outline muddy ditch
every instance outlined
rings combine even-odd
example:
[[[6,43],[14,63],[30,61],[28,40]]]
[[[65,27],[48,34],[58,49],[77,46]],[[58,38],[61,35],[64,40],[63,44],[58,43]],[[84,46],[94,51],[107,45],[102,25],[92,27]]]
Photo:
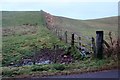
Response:
[[[15,63],[10,64],[10,66],[18,67],[19,66],[25,66],[37,64],[51,64],[55,63],[68,64],[73,62],[74,61],[73,57],[69,54],[70,55],[65,55],[65,50],[63,49],[57,49],[57,50],[45,48],[43,49],[41,49],[41,50],[37,52],[33,55],[29,57],[25,57],[20,60],[20,62],[15,64]]]

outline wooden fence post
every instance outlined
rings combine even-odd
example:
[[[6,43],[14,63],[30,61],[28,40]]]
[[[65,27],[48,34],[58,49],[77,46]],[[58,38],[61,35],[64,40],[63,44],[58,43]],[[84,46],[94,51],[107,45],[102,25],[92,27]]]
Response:
[[[109,36],[112,46],[113,46],[112,34],[112,32],[109,32]]]
[[[57,28],[57,37],[59,34],[59,30]]]
[[[60,29],[60,40],[62,40],[62,29]]]
[[[81,41],[81,37],[79,35],[78,40],[79,40],[78,43],[78,47],[80,51],[81,49],[81,44],[82,46]]]
[[[55,27],[54,32],[56,35],[56,29]]]
[[[96,54],[96,50],[95,41],[94,37],[92,37],[92,43],[91,47],[94,55],[92,55],[92,57]]]
[[[65,31],[65,41],[67,44],[67,31]]]
[[[100,59],[104,58],[103,57],[103,31],[96,31],[96,57]]]
[[[56,28],[55,32],[58,37],[58,32]]]
[[[33,59],[33,63],[35,66],[36,59],[37,47],[34,43],[33,45],[33,49],[36,50],[34,52]]]
[[[72,33],[71,44],[71,46],[74,46],[74,33]]]

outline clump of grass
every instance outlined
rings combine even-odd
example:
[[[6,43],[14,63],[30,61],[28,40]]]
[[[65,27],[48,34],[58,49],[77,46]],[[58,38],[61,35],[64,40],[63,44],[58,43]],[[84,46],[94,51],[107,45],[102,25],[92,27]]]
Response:
[[[2,74],[3,77],[13,77],[17,75],[29,74],[31,71],[31,67],[27,66],[22,66],[24,67],[3,67]]]
[[[62,71],[65,70],[65,65],[63,64],[54,64],[53,67],[53,69]]]
[[[3,76],[7,77],[5,76],[10,77],[13,75],[13,71],[9,69],[4,69],[3,73],[2,71],[2,76]]]
[[[112,32],[109,32],[109,36],[108,34],[109,38],[109,42],[106,42],[107,45],[106,46],[104,49],[104,53],[106,58],[111,57],[115,58],[113,59],[118,59],[117,56],[118,52],[119,54],[119,47],[120,49],[119,45],[120,41],[119,39],[114,40],[116,39],[113,39]]]
[[[34,65],[36,66],[32,66],[31,69],[33,71],[47,71],[51,68],[47,65]]]
[[[68,47],[68,48],[65,54],[69,54],[72,55],[75,60],[80,60],[81,58],[81,57],[80,53],[76,47],[77,46],[72,46]]]

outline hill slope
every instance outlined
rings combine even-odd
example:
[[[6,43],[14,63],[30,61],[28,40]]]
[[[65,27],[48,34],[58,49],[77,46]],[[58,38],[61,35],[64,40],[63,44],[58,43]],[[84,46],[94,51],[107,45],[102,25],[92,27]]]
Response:
[[[79,32],[83,34],[83,35],[94,36],[95,36],[96,29],[97,30],[101,30],[105,31],[105,34],[108,34],[109,31],[111,31],[115,34],[113,35],[117,35],[118,25],[118,18],[116,17],[112,17],[99,19],[89,20],[78,20],[72,19],[61,17],[57,17],[57,20],[59,21],[57,21],[64,30],[66,29],[73,32]]]
[[[57,26],[63,28],[61,29],[75,32],[79,32],[85,35],[91,36],[95,36],[96,35],[92,32],[95,32],[97,30],[102,30],[106,32],[112,31],[116,34],[118,33],[116,33],[118,29],[117,30],[118,26],[117,28],[118,22],[118,18],[116,17],[111,17],[98,19],[86,20],[77,20],[63,17],[55,16],[55,21]],[[10,26],[15,26],[22,25],[28,23],[33,24],[38,23],[36,24],[41,25],[43,24],[43,20],[42,11],[29,11],[30,12],[24,11],[20,11],[16,12],[16,11],[11,12],[3,11],[2,14],[2,22],[3,20],[2,25],[3,27]],[[46,12],[43,11],[45,14]]]
[[[3,13],[2,18],[3,18],[2,23],[3,23],[2,30],[2,36],[3,34],[2,41],[2,49],[3,61],[2,59],[3,66],[4,66],[8,65],[12,63],[16,63],[23,59],[21,58],[32,56],[35,52],[35,46],[37,46],[37,51],[44,48],[53,48],[54,45],[63,45],[65,44],[61,41],[54,35],[44,26],[42,24],[42,15],[41,17],[40,12],[9,12],[5,11],[7,12],[1,12]],[[22,24],[26,24],[27,23],[31,25],[24,25]],[[38,23],[37,25],[33,25],[33,24]]]
[[[12,62],[18,62],[22,57],[26,56],[30,56],[34,54],[34,50],[33,49],[34,45],[37,45],[38,49],[45,48],[45,47],[52,48],[54,44],[62,45],[66,45],[61,41],[54,35],[44,26],[43,25],[44,21],[41,12],[37,11],[27,11],[29,12],[23,11],[18,12],[14,11],[3,11],[2,14],[2,18],[3,42],[3,64],[6,65],[10,64]],[[95,38],[95,34],[96,30],[101,30],[105,31],[106,36],[110,30],[111,31],[115,34],[117,34],[117,17],[106,18],[102,19],[90,20],[77,20],[63,17],[55,16],[54,15],[55,19],[56,26],[60,28],[64,31],[74,32],[78,32],[80,34],[86,35],[92,37],[90,36],[94,36]],[[31,25],[22,25],[24,24],[33,24]],[[35,24],[36,24],[37,22],[37,25],[32,25]]]
[[[28,23],[33,24],[38,23],[36,24],[40,25],[44,22],[42,22],[42,17],[40,12],[38,11],[2,11],[2,26],[4,27],[15,26],[19,26],[27,23],[30,24]]]

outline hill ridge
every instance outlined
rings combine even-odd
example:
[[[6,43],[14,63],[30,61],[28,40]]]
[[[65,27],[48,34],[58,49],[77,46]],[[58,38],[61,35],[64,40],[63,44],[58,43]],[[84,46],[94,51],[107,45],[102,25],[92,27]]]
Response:
[[[5,11],[2,12],[3,16],[2,14],[3,27],[10,26],[16,26],[21,25],[25,23],[32,23],[30,24],[38,23],[39,27],[40,26],[47,24],[44,21],[43,14],[48,14],[52,16],[53,16],[54,19],[55,17],[55,22],[56,24],[55,26],[59,27],[58,26],[64,30],[66,30],[76,32],[80,32],[86,35],[90,35],[84,30],[89,30],[91,32],[96,32],[94,31],[99,30],[110,31],[117,32],[118,18],[116,17],[104,18],[100,19],[86,20],[78,20],[64,17],[53,15],[49,13],[42,10],[40,11],[32,11],[34,12],[30,11],[16,12],[11,11],[13,12],[10,11],[6,12],[8,11],[3,12]],[[93,35],[93,33],[90,34]]]

